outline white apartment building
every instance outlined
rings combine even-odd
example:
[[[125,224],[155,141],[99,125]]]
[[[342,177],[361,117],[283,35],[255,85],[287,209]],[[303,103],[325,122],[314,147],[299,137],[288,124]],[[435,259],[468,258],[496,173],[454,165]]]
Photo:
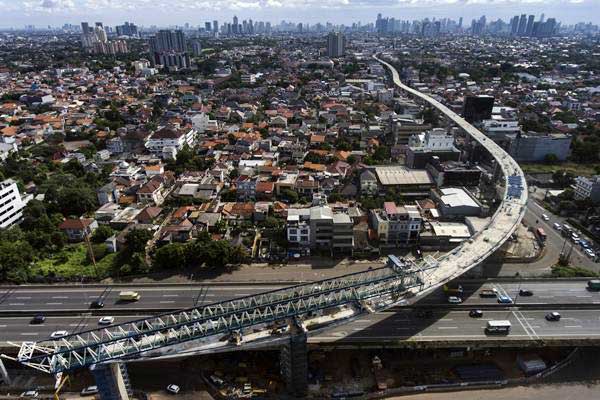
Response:
[[[20,222],[22,215],[22,211],[26,204],[23,200],[19,191],[16,182],[11,179],[8,179],[0,182],[0,229],[8,228]]]
[[[589,198],[592,202],[596,203],[600,202],[600,176],[597,175],[589,178],[582,176],[576,178],[576,183],[574,197],[579,200],[581,200]]]
[[[175,150],[175,153],[179,152],[186,144],[191,147],[193,147],[196,139],[196,131],[191,128],[182,128],[184,129],[177,128],[163,127],[151,135],[146,141],[145,146],[150,152],[157,154],[164,154],[166,149],[170,151]]]
[[[409,147],[416,148],[422,148],[428,150],[452,150],[454,147],[454,136],[447,134],[446,130],[441,128],[436,128],[417,135],[413,135],[409,140]]]

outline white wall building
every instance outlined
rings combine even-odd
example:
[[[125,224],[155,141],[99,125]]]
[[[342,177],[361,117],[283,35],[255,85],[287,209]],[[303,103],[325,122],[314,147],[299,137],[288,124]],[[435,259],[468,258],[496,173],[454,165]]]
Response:
[[[11,179],[7,179],[7,180],[0,182],[0,229],[8,228],[20,222],[22,215],[22,211],[26,204],[23,200],[17,186],[16,182]]]
[[[173,152],[171,148],[175,149],[175,152],[181,151],[186,144],[191,147],[195,145],[196,131],[190,128],[179,129],[163,127],[165,128],[160,129],[150,136],[146,142],[145,147],[151,152],[157,154],[164,154]]]
[[[453,135],[449,135],[443,128],[435,128],[433,129],[417,135],[412,136],[409,141],[409,146],[415,148],[423,148],[427,150],[433,150],[437,151],[452,150],[454,147],[454,139]]]

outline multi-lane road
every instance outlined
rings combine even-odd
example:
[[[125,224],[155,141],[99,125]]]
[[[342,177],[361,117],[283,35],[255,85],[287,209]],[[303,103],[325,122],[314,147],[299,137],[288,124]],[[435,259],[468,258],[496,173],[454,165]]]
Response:
[[[600,309],[592,310],[565,309],[559,310],[562,317],[560,321],[546,321],[545,315],[554,310],[550,308],[544,310],[534,310],[514,308],[483,310],[483,318],[470,318],[468,310],[436,310],[431,317],[423,318],[411,310],[392,313],[386,312],[369,315],[346,324],[309,337],[309,343],[326,343],[347,344],[364,342],[384,345],[388,342],[408,341],[413,342],[467,342],[484,341],[492,343],[496,341],[567,340],[595,339],[600,340]],[[484,330],[488,320],[510,320],[512,327],[509,335],[486,335]]]
[[[128,309],[169,310],[188,308],[197,305],[213,303],[255,294],[284,287],[287,285],[266,285],[246,284],[244,285],[213,285],[209,286],[189,285],[161,286],[152,287],[144,286],[94,287],[71,286],[67,287],[47,287],[43,288],[25,287],[8,288],[0,289],[0,313],[25,311],[26,312],[77,311],[88,312],[91,302],[100,299],[104,302],[103,312],[130,310]],[[132,303],[119,302],[119,292],[128,290],[137,291],[141,296],[139,301]]]
[[[513,323],[513,331],[509,337],[523,339],[528,338],[571,335],[579,337],[600,335],[600,292],[591,292],[586,289],[586,280],[576,280],[470,281],[459,282],[464,290],[464,301],[459,307],[448,304],[446,295],[439,289],[415,303],[413,307],[424,307],[436,310],[432,318],[419,318],[413,310],[398,308],[394,311],[366,315],[354,321],[312,336],[310,341],[354,341],[387,339],[396,340],[411,338],[415,340],[457,339],[486,339],[483,330],[486,319],[510,319]],[[200,304],[224,300],[278,288],[279,286],[236,285],[200,286],[182,285],[159,287],[137,286],[105,288],[99,287],[56,287],[0,289],[0,343],[44,340],[56,330],[66,330],[72,333],[97,328],[100,315],[111,315],[115,317],[115,324],[149,316],[159,310],[166,311],[190,307],[196,303]],[[509,295],[515,302],[511,305],[498,304],[496,298],[483,298],[479,295],[482,289],[494,288],[498,293]],[[142,296],[137,303],[118,303],[118,293],[122,290],[137,290]],[[563,316],[562,321],[550,323],[543,319],[546,312],[559,310]],[[102,295],[106,306],[100,310],[89,310],[89,303]],[[480,308],[484,310],[484,319],[473,319],[467,316],[470,308]],[[30,324],[32,316],[39,313],[46,315],[46,322],[38,325]],[[521,289],[533,291],[533,296],[518,296]]]

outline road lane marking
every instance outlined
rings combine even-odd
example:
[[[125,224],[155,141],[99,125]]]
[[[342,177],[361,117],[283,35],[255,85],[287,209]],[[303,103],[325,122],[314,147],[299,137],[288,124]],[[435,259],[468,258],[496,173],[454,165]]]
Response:
[[[563,327],[567,328],[582,328],[582,326],[580,325],[567,325]]]
[[[176,302],[174,301],[161,301],[158,303],[163,304],[171,304]]]
[[[445,319],[440,319],[440,321],[453,321],[453,319],[451,318],[443,318]]]
[[[33,298],[31,297],[15,297],[15,299],[20,300],[29,300]]]
[[[178,294],[163,294],[163,297],[177,297],[180,295]]]
[[[39,335],[39,333],[31,332],[23,332],[19,334],[22,336],[35,336]]]
[[[89,324],[82,324],[72,323],[68,325],[71,327],[79,327],[77,326],[84,327],[88,325]]]
[[[46,305],[61,305],[64,303],[58,302],[48,302],[50,303],[46,303]]]
[[[67,299],[70,297],[66,296],[53,296],[50,298],[55,299]]]
[[[6,325],[0,325],[0,328],[5,328],[8,326]]]
[[[458,329],[458,327],[438,327],[437,329],[441,330],[444,329]]]
[[[22,303],[9,303],[9,306],[23,306],[26,304]]]

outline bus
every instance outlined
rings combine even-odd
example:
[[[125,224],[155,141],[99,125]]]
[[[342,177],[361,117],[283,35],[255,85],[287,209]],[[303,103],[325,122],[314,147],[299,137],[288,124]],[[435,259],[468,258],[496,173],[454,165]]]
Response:
[[[506,320],[497,320],[495,321],[488,321],[488,322],[485,328],[485,333],[491,334],[496,333],[506,335],[510,332],[510,328],[511,326],[510,321]]]
[[[540,242],[543,244],[545,243],[547,237],[545,231],[541,227],[536,229],[536,234]]]

